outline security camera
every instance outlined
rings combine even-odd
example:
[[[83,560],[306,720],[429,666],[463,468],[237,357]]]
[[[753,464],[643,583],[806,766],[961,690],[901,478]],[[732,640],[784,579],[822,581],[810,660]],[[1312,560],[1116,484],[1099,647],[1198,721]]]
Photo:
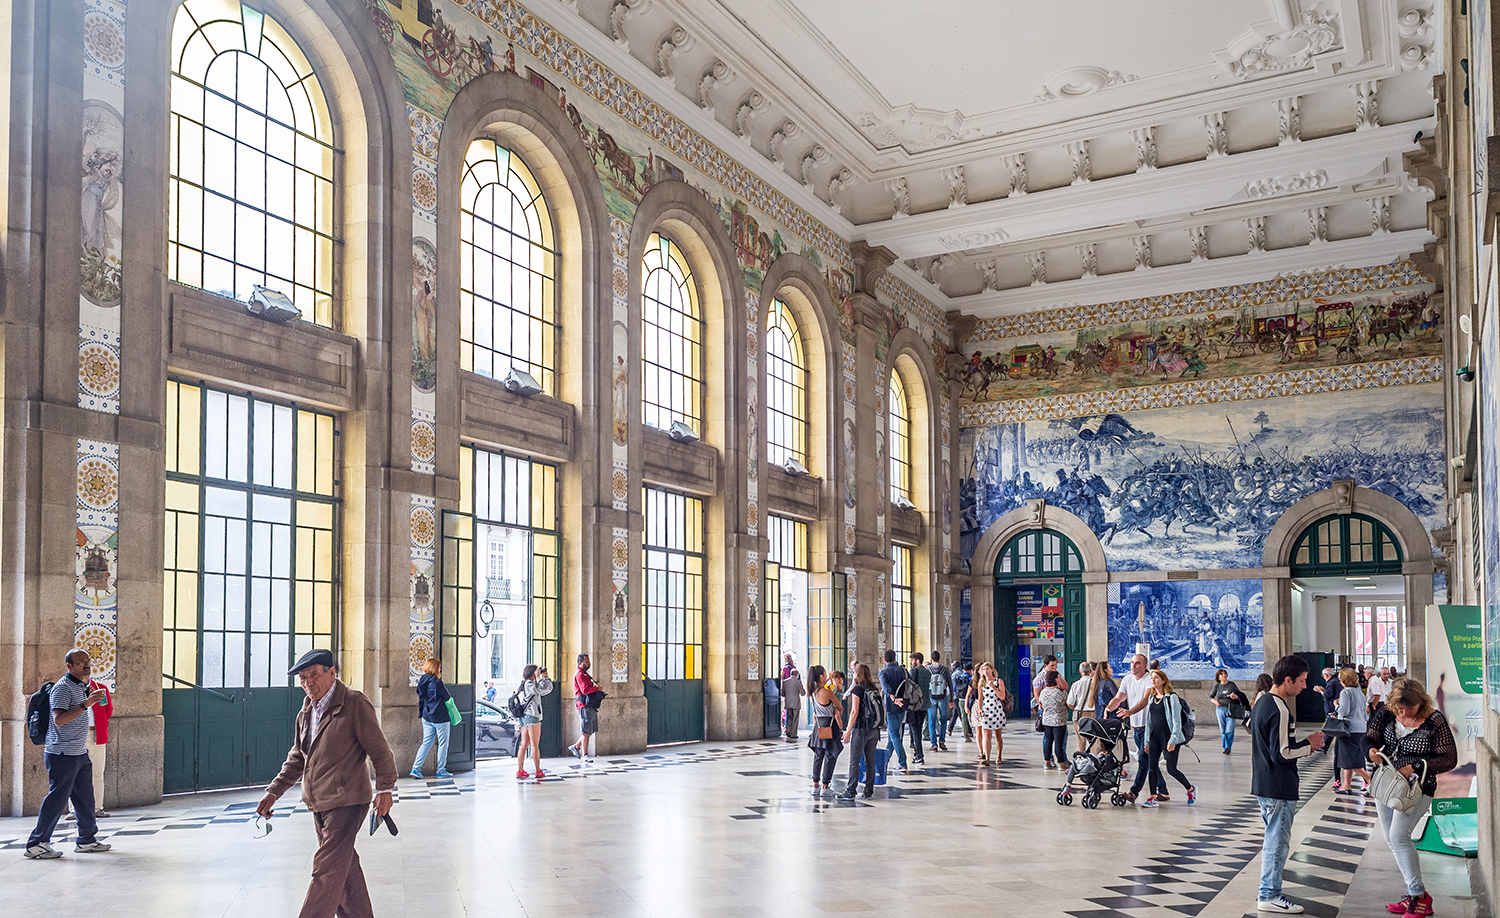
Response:
[[[1456,370],[1456,374],[1459,379],[1466,383],[1470,383],[1474,381],[1476,374],[1470,366],[1466,365]]]

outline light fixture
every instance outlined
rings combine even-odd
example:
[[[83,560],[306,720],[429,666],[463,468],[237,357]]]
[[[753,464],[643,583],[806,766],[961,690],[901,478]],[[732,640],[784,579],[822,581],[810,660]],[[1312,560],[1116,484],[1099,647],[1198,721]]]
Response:
[[[1354,589],[1359,590],[1374,590],[1380,588],[1375,584],[1363,584],[1354,586]]]
[[[794,457],[788,456],[782,466],[786,474],[795,477],[804,477],[810,474],[809,470],[799,461]]]
[[[261,285],[255,285],[246,305],[246,311],[251,315],[281,324],[301,319],[301,312],[284,293]]]
[[[668,431],[669,437],[675,441],[679,442],[690,443],[699,441],[702,438],[686,424],[681,421],[673,421]]]
[[[1293,583],[1291,585],[1291,589],[1294,593],[1301,594],[1305,591],[1299,584]]]
[[[910,511],[915,509],[915,505],[903,494],[897,494],[892,502],[897,508],[903,511]]]
[[[524,370],[512,366],[501,383],[511,392],[529,398],[542,392],[542,388],[535,378]]]
[[[1367,576],[1346,576],[1344,579],[1347,581],[1367,581],[1371,580],[1371,577]]]

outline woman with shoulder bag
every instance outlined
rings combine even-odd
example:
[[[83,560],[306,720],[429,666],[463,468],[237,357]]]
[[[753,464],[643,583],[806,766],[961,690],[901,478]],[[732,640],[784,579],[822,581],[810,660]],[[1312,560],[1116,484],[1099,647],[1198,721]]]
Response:
[[[1345,668],[1338,675],[1342,689],[1336,701],[1334,716],[1348,723],[1348,734],[1338,736],[1335,757],[1336,767],[1342,770],[1342,787],[1335,781],[1335,793],[1342,795],[1356,795],[1351,779],[1357,773],[1364,781],[1367,789],[1370,782],[1370,775],[1365,769],[1369,744],[1365,736],[1368,726],[1365,694],[1358,688],[1358,677],[1352,669]]]
[[[448,704],[451,697],[441,678],[441,661],[436,658],[428,658],[423,667],[424,674],[418,681],[419,713],[422,729],[422,739],[410,772],[412,778],[423,779],[422,768],[430,752],[436,744],[436,778],[452,777],[446,766],[449,750],[451,722]]]
[[[1006,722],[1005,708],[1008,697],[1005,684],[991,663],[985,662],[978,668],[978,676],[973,687],[978,724],[979,764],[986,765],[991,764],[990,749],[994,749],[993,762],[999,764],[1003,750],[1002,731]]]
[[[1373,716],[1366,735],[1371,747],[1366,755],[1382,770],[1393,769],[1407,780],[1420,780],[1420,797],[1408,811],[1395,810],[1377,796],[1376,805],[1381,827],[1407,886],[1405,898],[1386,906],[1390,912],[1423,918],[1433,914],[1432,901],[1423,881],[1417,852],[1411,838],[1412,827],[1428,810],[1436,791],[1436,775],[1453,769],[1457,763],[1456,743],[1448,723],[1420,683],[1412,679],[1402,678],[1391,681],[1385,706]]]
[[[1231,754],[1236,725],[1244,716],[1244,698],[1235,684],[1229,680],[1227,670],[1221,668],[1216,672],[1214,685],[1208,698],[1215,707],[1221,738],[1222,751],[1225,756]]]
[[[831,791],[830,783],[836,762],[843,748],[843,706],[837,693],[830,685],[825,668],[815,664],[809,671],[808,682],[813,719],[807,745],[814,753],[812,776],[812,794],[817,797],[822,791]]]
[[[1067,757],[1065,750],[1068,710],[1065,693],[1059,686],[1062,680],[1056,671],[1047,671],[1044,678],[1044,686],[1038,697],[1041,722],[1043,726],[1043,754],[1046,768],[1066,767]]]

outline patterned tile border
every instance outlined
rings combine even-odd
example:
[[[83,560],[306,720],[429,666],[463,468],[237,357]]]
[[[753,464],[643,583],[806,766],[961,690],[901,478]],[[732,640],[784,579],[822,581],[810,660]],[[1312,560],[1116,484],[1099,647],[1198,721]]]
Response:
[[[1431,284],[1412,261],[1404,260],[1381,266],[1332,270],[1260,282],[1084,306],[1075,306],[979,321],[964,346],[1052,332],[1075,330],[1147,320],[1164,319],[1315,297],[1328,297]]]
[[[1194,406],[1205,404],[1441,382],[1444,370],[1441,356],[1427,357],[1243,376],[1220,380],[1194,380],[1154,386],[965,405],[960,409],[960,427],[970,427],[1083,416],[1104,413]]]
[[[77,442],[76,501],[76,537],[74,645],[88,651],[94,666],[93,678],[114,687],[117,658],[117,588],[119,477],[119,445],[80,438]]]
[[[435,497],[410,495],[410,539],[411,595],[409,622],[409,684],[415,686],[422,674],[422,666],[426,659],[436,655],[435,615],[438,587],[436,580],[437,509]]]

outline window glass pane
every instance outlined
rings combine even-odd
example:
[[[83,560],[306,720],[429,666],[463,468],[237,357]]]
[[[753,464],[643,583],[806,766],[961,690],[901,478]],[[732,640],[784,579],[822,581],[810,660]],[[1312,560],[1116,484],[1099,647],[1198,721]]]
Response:
[[[806,367],[800,333],[791,311],[782,299],[774,299],[771,304],[765,348],[766,355],[767,459],[771,464],[785,465],[789,458],[807,466],[807,429],[808,425]]]
[[[643,578],[646,584],[643,605],[643,634],[642,661],[647,677],[655,679],[702,679],[703,650],[702,643],[703,622],[704,562],[701,529],[702,502],[698,499],[655,489],[644,490],[646,513],[643,553]]]
[[[904,383],[898,373],[892,371],[888,388],[887,447],[889,462],[891,500],[895,501],[897,497],[912,501],[910,439],[910,420],[909,407]]]
[[[666,431],[674,421],[680,421],[701,436],[701,405],[702,371],[699,348],[703,337],[703,322],[697,301],[696,284],[684,255],[674,242],[661,234],[653,234],[648,240],[642,263],[642,340],[641,361],[644,423]]]
[[[301,311],[304,320],[324,325],[332,324],[333,230],[331,191],[335,156],[330,118],[318,79],[307,69],[287,63],[306,59],[276,22],[233,0],[189,0],[179,8],[173,28],[174,65],[170,91],[168,198],[179,203],[167,211],[171,279],[245,302],[259,284],[286,295]],[[87,246],[90,230],[106,266],[118,251],[119,164],[100,149],[87,157],[85,203],[92,201],[97,218],[85,228]]]

